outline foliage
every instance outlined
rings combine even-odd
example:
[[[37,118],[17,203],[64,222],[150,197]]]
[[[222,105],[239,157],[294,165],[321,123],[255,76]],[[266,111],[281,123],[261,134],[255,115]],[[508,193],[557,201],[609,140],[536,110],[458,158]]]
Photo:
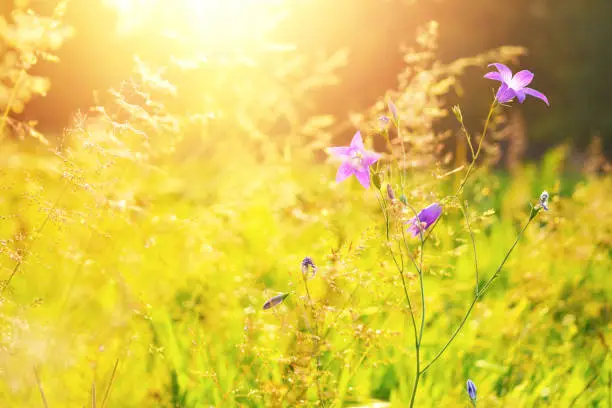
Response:
[[[46,143],[45,137],[34,129],[35,122],[23,123],[11,119],[10,114],[22,112],[26,103],[34,96],[46,94],[50,86],[48,79],[44,77],[31,74],[31,70],[35,67],[39,60],[52,61],[58,60],[54,53],[72,33],[71,29],[61,22],[68,1],[64,0],[58,2],[51,16],[47,17],[39,16],[31,11],[19,6],[20,1],[16,3],[9,20],[0,15],[0,107],[3,113],[0,128],[0,138],[4,137],[5,130],[14,130],[18,136],[30,135]]]

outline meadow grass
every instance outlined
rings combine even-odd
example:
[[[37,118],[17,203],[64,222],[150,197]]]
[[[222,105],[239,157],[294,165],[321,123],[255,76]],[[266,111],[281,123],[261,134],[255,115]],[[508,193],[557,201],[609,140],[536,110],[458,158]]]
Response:
[[[356,185],[333,185],[329,167],[317,164],[249,163],[248,154],[233,146],[235,166],[214,167],[215,156],[207,163],[176,163],[162,174],[128,162],[107,169],[85,187],[67,175],[66,164],[57,157],[13,152],[3,157],[2,196],[3,274],[9,277],[17,264],[20,268],[2,293],[2,406],[40,406],[38,380],[49,406],[80,406],[91,401],[94,388],[98,406],[184,406],[280,406],[313,405],[318,397],[313,376],[316,372],[326,404],[367,406],[377,400],[404,407],[411,396],[414,351],[399,279],[371,223],[378,218],[377,203]],[[610,177],[587,177],[577,182],[566,196],[553,198],[550,212],[542,214],[524,236],[490,292],[476,305],[471,319],[444,356],[422,378],[417,406],[466,406],[465,377],[476,380],[482,406],[571,406],[605,406],[609,400],[609,303]],[[525,166],[510,177],[482,171],[474,177],[476,203],[470,207],[481,276],[492,273],[515,238],[519,225],[528,216],[528,202],[545,186],[565,183],[557,162],[544,160],[550,167]],[[432,250],[424,254],[428,312],[422,353],[430,359],[456,327],[473,291],[473,262],[462,214],[449,211],[432,236]],[[314,368],[311,330],[302,292],[270,311],[260,310],[265,299],[288,288],[300,292],[300,260],[308,254],[318,265],[317,275],[307,283],[317,308],[320,368]],[[413,275],[407,286],[418,302],[418,284]],[[111,190],[116,200],[102,200],[95,192]]]

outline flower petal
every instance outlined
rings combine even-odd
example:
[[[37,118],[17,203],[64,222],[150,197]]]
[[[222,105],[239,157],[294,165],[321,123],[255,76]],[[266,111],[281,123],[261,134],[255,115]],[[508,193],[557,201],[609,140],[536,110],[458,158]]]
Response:
[[[434,203],[422,210],[418,215],[419,220],[423,223],[425,223],[425,228],[427,228],[437,220],[440,216],[442,212],[442,207],[438,203]]]
[[[380,159],[382,155],[373,151],[367,151],[367,150],[363,152],[363,158],[362,162],[364,166],[369,166],[375,163]]]
[[[515,74],[511,81],[511,86],[516,90],[524,87],[530,84],[533,79],[534,75],[531,71],[526,70],[522,70]]]
[[[524,93],[542,100],[543,101],[550,107],[549,102],[546,96],[538,91],[534,89],[527,87],[526,86],[523,90]]]
[[[523,103],[526,97],[526,95],[523,89],[515,91],[515,93],[519,102],[522,103]]]
[[[336,182],[340,182],[344,180],[350,176],[355,172],[355,170],[351,162],[350,161],[346,161],[342,163],[338,169],[336,177]]]
[[[499,72],[489,72],[483,76],[485,78],[493,80],[501,81],[503,82],[501,75]]]
[[[496,95],[496,99],[497,99],[499,103],[505,103],[511,101],[516,95],[514,90],[509,87],[506,83],[502,83]]]
[[[351,148],[349,147],[331,147],[327,149],[328,154],[341,158],[347,158],[351,157]]]
[[[366,166],[366,168],[355,170],[354,173],[359,182],[364,188],[368,189],[370,185],[370,175],[369,170]]]
[[[362,151],[364,150],[364,146],[362,137],[360,131],[357,131],[354,136],[352,140],[351,139],[350,147],[353,147],[361,150]]]
[[[407,231],[411,233],[413,237],[420,235],[420,230],[419,228],[415,223],[413,218],[413,221],[411,221],[411,225],[408,227]]]
[[[493,64],[489,64],[489,66],[493,66],[498,70],[501,75],[502,81],[504,82],[508,82],[512,80],[512,72],[506,65],[499,63],[491,63]]]

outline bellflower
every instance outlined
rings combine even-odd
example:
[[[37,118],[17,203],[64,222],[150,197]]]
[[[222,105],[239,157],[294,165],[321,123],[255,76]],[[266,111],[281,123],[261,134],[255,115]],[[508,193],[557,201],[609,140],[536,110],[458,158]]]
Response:
[[[467,382],[467,391],[470,398],[473,402],[476,400],[477,396],[476,386],[475,385],[471,379],[468,379]]]
[[[264,303],[263,308],[265,310],[269,309],[283,302],[290,294],[291,293],[284,293],[277,295],[269,299]]]
[[[316,264],[315,266],[314,262],[311,257],[306,257],[302,260],[301,265],[301,269],[303,274],[307,274],[310,270],[311,276],[311,278],[315,276],[317,269]]]
[[[495,67],[498,72],[490,72],[484,75],[484,78],[500,81],[501,85],[496,94],[496,99],[501,103],[509,102],[516,97],[520,103],[523,103],[528,94],[542,100],[549,106],[548,98],[543,94],[531,88],[527,87],[533,79],[534,75],[531,71],[525,70],[521,70],[513,76],[512,72],[506,65],[499,63],[488,64]]]
[[[438,203],[434,203],[422,210],[418,213],[417,217],[413,217],[408,223],[410,224],[408,231],[415,237],[435,223],[440,216],[442,212],[442,207]]]
[[[363,143],[361,133],[357,131],[348,147],[332,147],[328,150],[330,154],[343,160],[338,170],[335,181],[340,182],[354,174],[357,179],[364,188],[369,188],[370,184],[370,166],[379,160],[381,155],[375,152],[366,150]]]

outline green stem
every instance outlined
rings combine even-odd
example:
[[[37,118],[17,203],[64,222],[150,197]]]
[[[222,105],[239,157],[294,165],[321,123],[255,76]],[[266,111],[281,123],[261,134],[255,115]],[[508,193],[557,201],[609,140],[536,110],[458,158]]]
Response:
[[[459,325],[447,342],[429,363],[422,369],[421,374],[424,374],[442,355],[454,340],[465,324],[471,313],[475,305],[488,289],[496,277],[498,277],[501,270],[521,238],[524,232],[530,224],[534,217],[534,211],[537,215],[537,210],[532,210],[529,219],[517,236],[513,244],[507,252],[501,263],[495,272],[475,295],[473,300]]]
[[[475,154],[461,183],[456,193],[457,196],[463,189],[470,175],[473,170],[482,147],[490,122],[494,112],[494,110],[497,104],[497,99],[495,98],[492,103],[489,110],[487,117],[479,143],[478,147]]]
[[[317,389],[318,398],[321,403],[323,403],[321,390],[319,378],[320,367],[319,346],[319,335],[318,324],[311,296],[307,282],[306,274],[302,272],[302,276],[310,310],[311,314],[311,319],[313,323],[315,330],[314,342],[315,364],[316,364],[315,381]]]
[[[413,389],[411,394],[411,398],[409,406],[411,408],[414,406],[415,399],[417,391],[420,378],[421,374],[422,376],[422,372],[420,369],[419,357],[419,353],[417,351],[417,360],[416,375],[414,384]]]
[[[478,261],[476,245],[473,231],[469,220],[468,207],[467,201],[461,205],[461,209],[465,219],[468,230],[471,240],[473,249],[475,270],[475,294],[478,294],[479,288],[479,280]]]

